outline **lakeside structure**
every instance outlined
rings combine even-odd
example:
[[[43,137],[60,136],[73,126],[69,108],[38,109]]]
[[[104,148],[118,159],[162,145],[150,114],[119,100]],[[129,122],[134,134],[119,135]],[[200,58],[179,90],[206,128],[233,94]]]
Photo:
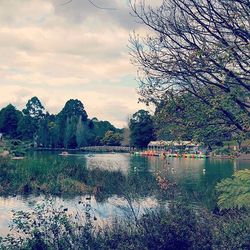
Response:
[[[178,151],[182,150],[187,151],[197,151],[200,149],[201,145],[197,143],[195,143],[191,141],[167,141],[161,140],[159,141],[151,141],[148,145],[148,150],[159,151]]]
[[[142,152],[135,152],[134,154],[140,155],[151,156],[176,157],[193,158],[204,158],[208,157],[207,154],[207,150],[201,144],[195,143],[191,141],[166,141],[160,140],[162,141],[151,141],[148,145],[147,150]]]

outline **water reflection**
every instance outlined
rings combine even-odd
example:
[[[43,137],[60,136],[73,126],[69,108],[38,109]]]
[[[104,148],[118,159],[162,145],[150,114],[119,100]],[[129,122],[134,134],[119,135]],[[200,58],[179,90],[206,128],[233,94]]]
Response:
[[[57,165],[62,166],[68,165],[66,175],[76,177],[88,185],[96,187],[96,191],[91,197],[91,203],[92,211],[98,219],[98,223],[112,219],[114,215],[119,216],[124,216],[130,218],[141,213],[145,209],[153,207],[160,203],[164,204],[170,199],[179,199],[180,193],[186,197],[189,201],[196,202],[200,202],[211,209],[215,204],[215,194],[214,187],[218,181],[231,176],[235,170],[250,169],[250,164],[246,161],[218,160],[206,159],[184,159],[172,158],[162,159],[158,157],[147,157],[135,156],[127,154],[78,154],[70,155],[66,157],[60,156],[56,153],[40,152],[34,152],[29,155],[26,160],[15,162],[16,166],[27,168],[36,165],[35,171],[34,175],[39,175],[42,167],[44,174],[48,170]],[[11,220],[11,210],[29,210],[37,203],[47,198],[43,196],[28,195],[30,196],[0,197],[0,235],[6,234],[9,231],[7,226]],[[82,203],[86,202],[86,196],[73,196],[68,197],[54,197],[55,206],[62,206],[69,208],[69,212],[83,211]],[[163,180],[174,189],[162,189],[159,180]],[[133,206],[134,211],[131,215],[131,206]],[[61,174],[56,171],[55,175]]]
[[[129,170],[130,166],[130,161],[129,154],[113,154],[109,153],[111,154],[92,154],[90,155],[88,154],[77,157],[84,157],[86,160],[86,165],[88,169],[99,168],[112,171],[118,170],[122,172],[123,174],[127,174]]]
[[[56,208],[62,207],[68,209],[68,213],[73,219],[77,213],[80,217],[78,215],[78,221],[81,216],[83,221],[84,221],[85,204],[89,204],[91,208],[90,213],[92,217],[96,216],[96,223],[99,227],[110,222],[116,217],[129,218],[133,218],[135,212],[136,216],[140,216],[146,209],[151,209],[157,206],[158,203],[156,199],[152,197],[142,198],[136,199],[138,200],[133,200],[131,204],[129,204],[127,199],[122,197],[114,196],[106,200],[106,202],[98,202],[94,196],[75,196],[77,197],[66,198],[56,197],[52,197],[53,202],[53,206]],[[12,217],[12,210],[19,211],[19,210],[26,211],[31,211],[37,204],[46,203],[49,197],[41,196],[37,196],[31,195],[27,197],[20,196],[4,198],[0,196],[0,236],[4,236],[10,232],[10,228]],[[134,211],[130,210],[132,205]]]

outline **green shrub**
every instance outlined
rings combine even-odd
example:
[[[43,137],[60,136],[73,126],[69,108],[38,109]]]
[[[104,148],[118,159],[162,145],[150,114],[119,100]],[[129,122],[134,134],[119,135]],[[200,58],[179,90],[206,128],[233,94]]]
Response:
[[[95,218],[90,212],[91,208],[89,204],[83,204],[82,217],[79,215],[72,217],[67,214],[67,208],[54,209],[53,205],[50,201],[43,205],[36,207],[34,211],[28,212],[15,212],[14,217],[13,234],[1,239],[0,244],[0,249],[90,249],[245,249],[249,249],[250,245],[250,221],[249,213],[236,211],[217,216],[204,209],[196,207],[192,207],[181,204],[173,203],[167,207],[162,207],[155,210],[150,210],[136,221],[118,220],[114,220],[112,224],[108,224],[103,228],[96,230],[93,222]],[[84,218],[84,220],[78,218]]]
[[[243,146],[240,151],[242,153],[250,154],[250,147],[244,146]]]
[[[215,154],[218,155],[229,155],[233,153],[233,150],[227,147],[221,147],[215,150],[214,151]]]
[[[244,170],[238,171],[233,174],[232,178],[228,178],[223,180],[219,183],[217,184],[216,189],[219,192],[218,205],[221,209],[240,208],[245,207],[250,208],[250,170],[245,169],[247,170]]]
[[[39,249],[43,250],[48,249],[73,249],[74,236],[73,229],[74,225],[70,223],[64,208],[54,209],[53,204],[50,200],[42,205],[37,205],[33,212],[24,212],[22,211],[14,212],[13,224],[11,229],[13,233],[8,235],[4,238],[0,239],[0,249],[22,250],[33,249]]]

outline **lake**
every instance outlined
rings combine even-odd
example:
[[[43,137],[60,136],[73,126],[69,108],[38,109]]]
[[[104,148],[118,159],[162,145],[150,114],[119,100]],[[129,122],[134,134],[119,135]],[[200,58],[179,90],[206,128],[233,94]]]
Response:
[[[134,156],[126,153],[115,153],[89,154],[77,153],[66,156],[61,156],[56,152],[32,152],[24,160],[12,161],[16,168],[24,169],[32,166],[36,166],[33,179],[40,174],[39,169],[44,166],[44,175],[56,165],[61,165],[74,166],[73,171],[65,173],[73,176],[76,175],[81,179],[81,175],[88,173],[92,173],[97,169],[101,171],[94,174],[90,174],[84,182],[91,186],[95,187],[92,192],[81,195],[64,194],[51,196],[54,206],[58,207],[62,206],[68,209],[71,214],[84,212],[86,204],[90,205],[91,209],[90,213],[97,218],[99,225],[113,219],[115,215],[130,218],[134,216],[139,216],[144,210],[153,208],[160,204],[166,206],[169,200],[184,198],[195,204],[202,204],[210,209],[214,208],[216,200],[216,195],[214,187],[218,181],[231,176],[237,170],[250,169],[250,161],[207,159],[184,159],[170,158],[164,159],[157,157]],[[26,211],[30,210],[38,203],[46,202],[48,196],[44,194],[32,194],[22,195],[18,194],[0,196],[0,235],[6,235],[12,216],[12,210],[22,210]],[[20,179],[28,173],[20,171]],[[54,175],[60,175],[59,169]],[[80,173],[77,168],[81,168]]]

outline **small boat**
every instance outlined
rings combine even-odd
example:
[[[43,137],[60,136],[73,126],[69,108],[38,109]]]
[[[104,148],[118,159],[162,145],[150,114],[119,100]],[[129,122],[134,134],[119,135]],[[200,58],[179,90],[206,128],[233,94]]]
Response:
[[[60,154],[58,155],[67,156],[70,154],[66,151],[64,151]]]
[[[20,156],[15,156],[10,159],[15,160],[21,160],[25,158],[26,157]]]
[[[137,151],[138,152],[133,152],[133,155],[137,155],[137,156],[141,155],[141,153]]]

